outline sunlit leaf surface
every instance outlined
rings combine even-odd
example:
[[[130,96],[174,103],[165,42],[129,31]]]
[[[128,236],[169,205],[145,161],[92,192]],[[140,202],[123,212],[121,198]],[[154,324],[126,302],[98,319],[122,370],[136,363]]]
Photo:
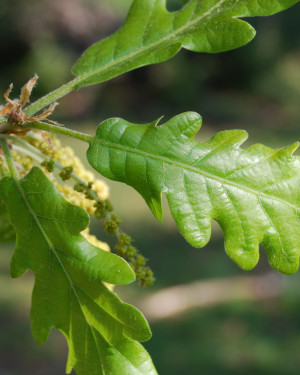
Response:
[[[103,175],[111,179],[121,181],[135,188],[143,197],[158,220],[162,218],[161,194],[165,193],[173,216],[181,233],[194,247],[202,247],[209,241],[211,234],[211,219],[215,219],[223,229],[225,237],[225,247],[228,255],[244,269],[251,269],[257,264],[259,256],[259,244],[262,243],[267,252],[270,264],[277,270],[284,273],[293,273],[298,269],[300,250],[300,159],[291,155],[299,144],[276,150],[257,144],[245,150],[239,147],[247,139],[247,133],[242,130],[223,131],[217,134],[207,142],[199,143],[193,139],[201,127],[201,118],[198,114],[190,112],[179,115],[161,126],[154,123],[143,125],[137,125],[118,118],[109,119],[99,125],[95,139],[91,144],[87,154],[90,164]]]
[[[166,0],[134,0],[125,23],[119,30],[110,36],[96,43],[86,50],[73,68],[74,75],[80,78],[78,82],[78,88],[92,84],[102,82],[139,67],[168,60],[175,55],[182,48],[197,52],[203,52],[214,53],[234,49],[246,44],[254,38],[256,32],[249,23],[240,19],[244,17],[265,16],[279,12],[297,3],[300,0],[191,0],[179,10],[175,12],[168,12],[166,8]]]

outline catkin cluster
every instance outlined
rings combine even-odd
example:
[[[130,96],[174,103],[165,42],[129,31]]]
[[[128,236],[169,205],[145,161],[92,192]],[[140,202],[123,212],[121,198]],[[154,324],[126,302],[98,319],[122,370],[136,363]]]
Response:
[[[135,272],[140,285],[149,286],[153,284],[154,278],[152,270],[146,265],[147,261],[144,256],[139,253],[136,247],[133,246],[131,237],[125,233],[120,228],[121,220],[113,211],[113,207],[109,199],[109,189],[106,183],[96,178],[94,174],[86,169],[80,160],[74,153],[71,147],[63,147],[58,139],[53,135],[43,134],[37,131],[30,131],[23,137],[34,149],[27,150],[11,142],[11,152],[17,169],[21,177],[24,177],[34,165],[39,164],[52,182],[61,193],[67,201],[84,209],[91,215],[102,222],[104,228],[107,233],[116,237],[117,241],[114,249],[117,254],[127,260]],[[87,229],[81,233],[90,243],[104,250],[111,251],[108,244],[98,240],[96,236],[90,234],[89,229]],[[0,175],[8,174],[8,169],[1,154],[0,157]]]
[[[117,243],[114,247],[116,253],[127,260],[135,272],[140,285],[149,286],[153,284],[154,278],[152,270],[146,265],[147,261],[132,244],[132,240],[130,236],[120,230],[121,220],[117,215],[113,213],[113,207],[109,199],[109,191],[108,187],[103,181],[96,179],[93,173],[86,170],[79,158],[75,156],[73,150],[69,147],[62,147],[60,142],[56,137],[51,135],[51,139],[52,145],[44,141],[43,137],[37,138],[33,138],[30,143],[50,158],[41,163],[49,177],[68,201],[83,208],[97,219],[102,221],[104,229],[108,234],[113,235],[117,238]],[[95,236],[91,236],[87,230],[84,234],[88,240],[103,249],[103,243],[98,240]],[[55,163],[59,163],[63,167],[58,174],[55,174]],[[108,244],[104,244],[106,249]]]

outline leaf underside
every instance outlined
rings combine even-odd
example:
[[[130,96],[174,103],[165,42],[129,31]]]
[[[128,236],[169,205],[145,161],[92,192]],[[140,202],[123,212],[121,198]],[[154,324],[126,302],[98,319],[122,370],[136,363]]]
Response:
[[[28,269],[32,270],[36,276],[32,299],[31,318],[33,334],[37,342],[41,343],[45,342],[52,326],[61,331],[66,338],[69,346],[69,354],[67,368],[69,374],[73,367],[78,375],[130,374],[137,375],[156,373],[149,355],[137,341],[144,341],[150,338],[151,332],[143,315],[134,307],[124,303],[102,283],[125,284],[133,281],[135,276],[128,264],[118,256],[97,248],[85,240],[79,233],[87,227],[89,220],[87,213],[82,209],[67,202],[39,168],[34,167],[28,175],[21,180],[15,180],[6,176],[0,183],[0,193],[6,205],[17,236],[16,248],[11,262],[11,276],[18,277]]]
[[[251,269],[257,264],[259,257],[259,243],[264,245],[271,266],[282,273],[291,274],[298,270],[300,250],[300,162],[299,157],[291,156],[299,144],[276,150],[258,144],[244,150],[239,147],[247,138],[247,133],[242,130],[231,130],[218,133],[207,142],[199,143],[193,139],[201,127],[201,118],[197,113],[189,112],[175,117],[160,127],[155,123],[144,125],[136,125],[118,118],[109,119],[100,124],[94,141],[90,145],[87,155],[90,164],[105,177],[123,182],[133,187],[141,194],[156,217],[162,220],[161,192],[165,193],[173,216],[181,233],[194,247],[202,247],[209,241],[211,234],[211,220],[215,219],[224,231],[226,252],[240,267],[247,270]]]
[[[134,0],[126,20],[121,28],[113,34],[88,48],[74,66],[72,71],[79,79],[77,88],[102,82],[139,67],[165,61],[177,54],[181,48],[197,52],[215,53],[230,50],[245,45],[255,37],[255,31],[250,24],[240,19],[244,17],[263,16],[271,15],[290,7],[300,0],[191,0],[179,10],[175,12],[168,12],[166,8],[166,0]]]

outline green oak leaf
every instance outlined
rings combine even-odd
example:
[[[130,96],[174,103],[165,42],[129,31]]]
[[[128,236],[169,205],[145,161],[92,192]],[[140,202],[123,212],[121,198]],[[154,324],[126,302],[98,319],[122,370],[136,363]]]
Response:
[[[87,227],[89,220],[87,213],[81,208],[67,202],[39,168],[34,167],[28,175],[21,180],[5,177],[0,183],[0,194],[7,207],[11,222],[17,234],[17,242],[11,265],[11,276],[18,277],[28,269],[35,273],[35,284],[32,297],[31,319],[33,334],[37,342],[42,343],[46,341],[50,330],[53,326],[64,334],[69,346],[69,354],[67,368],[69,374],[73,367],[78,375],[96,375],[113,374],[128,375],[157,374],[147,351],[136,341],[144,341],[149,339],[151,335],[150,329],[143,315],[134,307],[124,303],[102,283],[125,284],[132,282],[135,276],[132,270],[124,260],[117,256],[91,245],[80,233]]]
[[[94,44],[85,51],[73,68],[74,75],[78,77],[77,84],[78,88],[89,85],[102,82],[139,67],[165,61],[177,54],[181,48],[197,52],[205,52],[212,53],[230,50],[245,45],[255,37],[255,31],[250,24],[240,19],[244,17],[263,16],[271,15],[290,7],[300,0],[190,0],[179,10],[175,12],[169,12],[166,8],[166,0],[134,0],[126,20],[122,27],[112,35]]]
[[[0,198],[0,242],[13,241],[15,238],[15,232],[13,228],[10,223],[9,218],[8,212],[4,204]]]
[[[289,274],[298,270],[300,250],[300,159],[291,155],[299,144],[276,150],[257,144],[244,151],[239,146],[247,139],[247,133],[242,130],[223,131],[215,135],[207,142],[199,143],[193,139],[201,127],[201,118],[197,113],[190,112],[176,116],[160,127],[155,123],[144,125],[136,125],[118,118],[109,119],[100,124],[94,141],[91,142],[87,155],[90,164],[105,177],[123,182],[135,188],[143,197],[158,220],[162,218],[161,192],[165,193],[173,216],[183,236],[195,247],[202,247],[209,241],[211,234],[211,219],[215,219],[224,231],[225,239],[225,248],[229,256],[244,269],[251,269],[257,264],[259,257],[259,243],[263,244],[267,252],[270,264],[278,271]]]

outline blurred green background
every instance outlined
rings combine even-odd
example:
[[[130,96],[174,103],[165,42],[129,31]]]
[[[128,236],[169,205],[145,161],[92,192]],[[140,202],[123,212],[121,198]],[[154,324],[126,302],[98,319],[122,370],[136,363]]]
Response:
[[[135,238],[135,244],[149,259],[157,279],[155,286],[146,290],[134,285],[116,289],[124,300],[141,306],[148,317],[154,334],[152,340],[145,344],[153,358],[159,373],[165,375],[244,375],[249,374],[298,375],[300,363],[300,304],[300,275],[280,276],[270,269],[263,249],[258,267],[249,274],[242,271],[225,255],[222,234],[214,222],[212,241],[203,249],[195,249],[188,245],[178,233],[165,204],[165,217],[163,223],[157,223],[140,197],[125,185],[110,182],[111,198],[117,212],[123,219],[123,228]],[[56,111],[56,119],[69,126],[92,134],[97,124],[108,117],[119,116],[136,123],[145,123],[164,115],[166,119],[186,110],[198,111],[203,117],[204,124],[198,140],[205,140],[219,130],[241,128],[249,131],[250,139],[246,145],[258,142],[274,147],[280,147],[299,140],[300,108],[299,104],[300,84],[300,3],[285,12],[271,17],[250,20],[257,30],[257,37],[248,45],[240,49],[216,55],[196,54],[183,51],[169,62],[137,70],[103,84],[83,89],[63,99]],[[71,79],[70,68],[82,51],[92,43],[109,34],[119,27],[132,0],[1,0],[0,17],[1,74],[0,85],[2,93],[14,81],[15,97],[24,83],[36,73],[41,77],[33,95],[33,100]],[[15,281],[8,277],[13,244],[1,244],[0,261],[0,375],[64,375],[67,347],[60,334],[53,331],[47,343],[41,347],[33,342],[29,322],[30,297],[33,280],[30,273]],[[214,302],[210,304],[200,294],[191,296],[190,305],[200,305],[185,309],[177,315],[154,319],[144,300],[165,288],[183,284],[188,288],[195,281],[213,281]],[[243,287],[242,293],[236,295],[227,287],[226,279]],[[97,223],[92,222],[92,230],[102,238],[108,240]],[[180,1],[168,0],[168,8],[173,11],[181,6]],[[86,146],[72,141],[78,153],[83,156]],[[252,290],[247,279],[260,280]],[[258,279],[267,272],[271,279]],[[162,313],[163,305],[157,305],[156,309]]]

